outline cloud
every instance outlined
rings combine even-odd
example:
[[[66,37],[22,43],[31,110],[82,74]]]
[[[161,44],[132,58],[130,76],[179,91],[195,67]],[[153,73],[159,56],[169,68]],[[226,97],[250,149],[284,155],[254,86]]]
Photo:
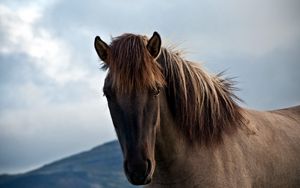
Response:
[[[163,38],[176,43],[180,43],[184,42],[188,49],[197,50],[201,53],[212,56],[221,55],[231,53],[260,56],[277,48],[284,48],[295,42],[293,41],[300,36],[299,15],[298,7],[300,3],[294,0],[283,1],[279,0],[274,1],[268,0],[261,1],[255,0],[251,0],[241,2],[234,0],[224,2],[216,1],[191,1],[187,3],[183,1],[135,1],[84,1],[74,0],[71,7],[67,1],[59,1],[50,8],[46,10],[44,22],[42,24],[67,38],[75,32],[76,34],[86,29],[90,33],[89,37],[99,34],[109,42],[109,35],[115,36],[126,32],[130,32],[151,35],[154,30],[158,30],[162,34]]]
[[[62,85],[57,83],[32,62],[33,60],[25,54],[0,54],[0,60],[1,64],[0,85],[1,96],[0,101],[0,173],[7,172],[16,172],[31,169],[53,160],[87,149],[93,146],[115,138],[115,135],[106,103],[101,91],[99,81],[92,83],[100,87],[94,90],[86,80],[80,81],[69,81]]]
[[[86,103],[77,103],[57,105],[48,105],[24,109],[20,109],[12,111],[9,110],[1,112],[0,125],[0,150],[2,151],[0,157],[0,172],[5,169],[6,172],[16,170],[16,165],[19,169],[27,169],[33,166],[41,165],[48,161],[52,161],[89,148],[97,143],[101,143],[111,139],[115,134],[109,118],[108,110],[104,104],[93,102]]]
[[[93,68],[81,59],[77,59],[77,53],[62,39],[55,36],[37,23],[43,19],[43,7],[36,7],[35,3],[23,7],[13,8],[0,4],[1,23],[0,54],[0,89],[1,93],[0,106],[0,173],[7,172],[14,172],[31,168],[49,161],[86,149],[103,142],[116,138],[113,129],[105,100],[102,96],[101,85],[104,75],[98,68],[97,59],[93,59],[94,64]]]
[[[300,80],[300,75],[297,70],[300,70],[299,57],[300,46],[298,41],[297,45],[293,45],[286,49],[278,49],[259,57],[238,56],[228,57],[219,57],[212,59],[213,64],[207,63],[208,66],[215,70],[215,72],[219,72],[223,70],[228,70],[227,73],[231,76],[236,77],[237,87],[241,90],[236,94],[239,96],[246,102],[241,105],[250,108],[264,110],[268,110],[272,109],[283,108],[300,104],[300,86],[298,83]]]
[[[57,39],[43,28],[35,25],[42,16],[41,10],[34,6],[24,7],[18,10],[13,10],[1,4],[0,9],[1,14],[2,36],[1,40],[2,44],[0,50],[1,53],[22,53],[26,54],[30,57],[36,59],[32,62],[38,66],[50,77],[57,82],[63,84],[68,81],[77,80],[82,79],[87,74],[87,70],[81,67],[76,66],[74,67],[71,63],[75,60],[71,58],[71,53],[68,49],[68,45],[61,40]]]

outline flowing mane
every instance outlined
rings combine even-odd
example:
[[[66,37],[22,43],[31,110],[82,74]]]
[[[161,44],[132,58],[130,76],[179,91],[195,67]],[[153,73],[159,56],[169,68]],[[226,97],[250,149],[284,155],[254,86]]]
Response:
[[[240,111],[240,108],[236,102],[239,98],[234,93],[233,80],[221,78],[222,74],[223,73],[213,76],[207,73],[197,64],[185,60],[181,57],[179,52],[174,52],[170,49],[162,48],[161,54],[157,60],[163,68],[164,77],[167,84],[167,98],[174,117],[177,117],[179,122],[180,128],[191,142],[197,141],[208,144],[222,141],[222,136],[224,132],[230,133],[238,126],[244,123],[244,119]]]
[[[114,88],[119,92],[127,93],[133,90],[140,90],[159,87],[165,87],[170,108],[174,116],[180,123],[178,128],[182,131],[189,141],[196,142],[196,141],[207,144],[221,141],[224,132],[230,132],[243,123],[243,117],[241,114],[240,109],[235,100],[239,100],[233,93],[234,88],[231,80],[221,78],[221,74],[214,76],[207,73],[197,64],[183,59],[179,53],[163,47],[159,56],[155,61],[151,56],[146,48],[147,38],[144,36],[129,34],[125,34],[113,39],[110,45],[110,55],[111,59],[107,60],[108,66],[102,67],[105,69],[109,67],[109,71],[108,78],[111,78]]]

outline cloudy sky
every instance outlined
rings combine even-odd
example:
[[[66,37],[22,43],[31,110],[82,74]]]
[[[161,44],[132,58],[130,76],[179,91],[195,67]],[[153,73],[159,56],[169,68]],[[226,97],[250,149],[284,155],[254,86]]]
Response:
[[[214,0],[190,1],[168,0],[113,0],[109,1],[99,0],[74,1],[52,0],[0,0],[0,149],[0,173],[13,173],[26,171],[52,161],[93,147],[116,138],[101,88],[106,73],[99,70],[100,63],[93,48],[94,36],[99,35],[109,43],[112,37],[128,32],[151,36],[154,30],[161,34],[164,44],[174,44],[186,51],[186,58],[203,63],[210,72],[216,73],[227,69],[227,75],[236,77],[240,91],[236,93],[245,101],[243,106],[262,110],[278,108],[300,104],[300,4],[298,0],[247,0],[243,1],[233,0],[222,1]]]

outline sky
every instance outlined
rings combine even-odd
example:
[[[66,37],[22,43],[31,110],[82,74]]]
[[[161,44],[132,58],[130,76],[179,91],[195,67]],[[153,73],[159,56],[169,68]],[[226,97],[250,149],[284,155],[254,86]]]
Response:
[[[188,1],[170,0],[88,0],[84,1],[76,0],[71,1],[55,0],[0,0],[0,165],[0,173],[18,173],[30,170],[50,162],[88,149],[116,138],[105,99],[102,93],[102,87],[106,72],[100,70],[100,61],[96,54],[93,46],[94,38],[98,35],[109,44],[112,38],[127,32],[151,36],[154,30],[160,33],[164,45],[175,45],[186,52],[184,57],[203,64],[208,72],[217,73],[226,70],[226,75],[235,79],[240,90],[236,93],[243,101],[242,106],[260,110],[268,110],[300,104],[300,0],[229,0],[225,1],[213,0],[192,0]]]

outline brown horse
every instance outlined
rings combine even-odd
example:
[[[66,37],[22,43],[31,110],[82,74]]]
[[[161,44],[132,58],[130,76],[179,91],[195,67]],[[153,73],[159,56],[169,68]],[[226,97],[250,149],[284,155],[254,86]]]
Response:
[[[112,43],[108,45],[97,36],[94,44],[98,55],[104,63],[103,69],[108,69],[103,90],[106,97],[113,122],[121,147],[124,159],[124,170],[129,181],[135,185],[147,185],[147,187],[178,187],[182,188],[195,187],[238,187],[300,187],[300,106],[279,110],[262,112],[241,108],[237,103],[238,98],[233,94],[232,80],[225,79],[220,75],[212,75],[207,73],[198,65],[183,59],[178,52],[161,47],[161,37],[156,31],[149,40],[145,36],[126,34],[113,39]]]

